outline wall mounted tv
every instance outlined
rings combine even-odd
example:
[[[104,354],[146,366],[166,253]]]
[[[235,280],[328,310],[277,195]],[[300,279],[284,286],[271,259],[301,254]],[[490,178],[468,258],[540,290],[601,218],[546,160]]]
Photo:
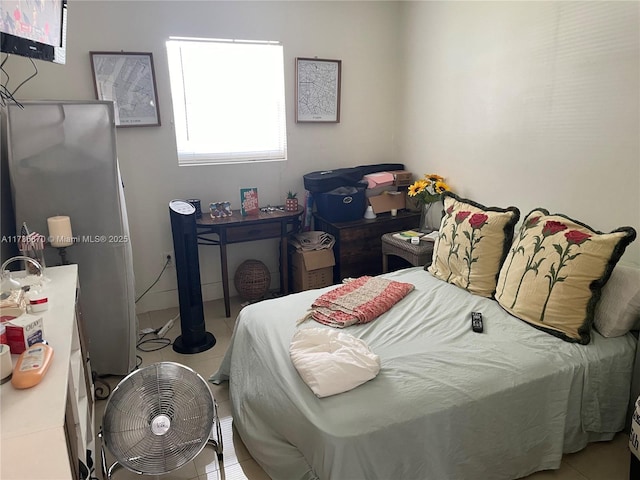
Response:
[[[65,64],[67,9],[67,0],[0,0],[0,51],[5,53],[18,55],[46,61]]]

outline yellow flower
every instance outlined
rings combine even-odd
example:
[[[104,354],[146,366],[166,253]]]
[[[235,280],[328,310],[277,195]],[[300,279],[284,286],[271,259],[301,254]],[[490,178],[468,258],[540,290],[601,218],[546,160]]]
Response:
[[[444,177],[436,174],[426,174],[424,178],[417,180],[411,185],[408,188],[408,195],[411,197],[416,197],[420,202],[425,204],[434,202],[440,200],[442,194],[446,191],[450,191],[449,185],[444,182]]]
[[[444,181],[444,177],[441,176],[436,174],[425,174],[425,178],[433,182]]]
[[[435,182],[435,184],[434,189],[436,193],[441,194],[445,192],[446,191],[450,191],[450,187],[443,181],[439,180]]]
[[[409,185],[408,192],[409,196],[415,196],[424,191],[427,187],[429,185],[426,180],[418,180],[415,182],[410,186]]]

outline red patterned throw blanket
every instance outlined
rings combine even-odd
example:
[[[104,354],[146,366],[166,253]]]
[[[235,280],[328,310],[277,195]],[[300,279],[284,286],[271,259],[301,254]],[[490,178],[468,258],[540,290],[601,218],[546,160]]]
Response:
[[[363,276],[352,280],[322,295],[312,303],[312,310],[304,319],[311,317],[318,322],[332,327],[343,328],[351,325],[370,322],[388,310],[414,289],[414,285],[407,283],[399,282],[377,277]]]

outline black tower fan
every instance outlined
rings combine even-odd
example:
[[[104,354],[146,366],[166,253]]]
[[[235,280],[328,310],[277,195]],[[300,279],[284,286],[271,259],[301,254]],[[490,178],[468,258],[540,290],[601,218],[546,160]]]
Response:
[[[173,346],[174,351],[184,354],[193,354],[208,350],[215,345],[216,340],[213,335],[205,330],[205,326],[200,276],[196,224],[196,210],[193,205],[184,200],[172,200],[169,204],[170,217],[173,237],[175,262],[179,297],[179,305],[181,329],[181,335],[174,340]]]

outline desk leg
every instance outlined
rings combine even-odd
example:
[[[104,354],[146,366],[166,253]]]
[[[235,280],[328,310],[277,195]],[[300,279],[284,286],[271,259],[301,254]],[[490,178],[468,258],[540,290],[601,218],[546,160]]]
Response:
[[[226,244],[222,243],[219,245],[220,251],[221,269],[224,299],[225,307],[225,311],[226,317],[230,317],[230,299],[229,295],[228,274],[227,254],[226,249]]]
[[[388,255],[385,253],[383,253],[382,256],[382,273],[388,273]]]
[[[284,295],[288,294],[289,287],[288,272],[288,245],[287,236],[283,235],[281,238],[281,242],[280,263],[281,273],[280,277],[281,281],[281,291]]]

